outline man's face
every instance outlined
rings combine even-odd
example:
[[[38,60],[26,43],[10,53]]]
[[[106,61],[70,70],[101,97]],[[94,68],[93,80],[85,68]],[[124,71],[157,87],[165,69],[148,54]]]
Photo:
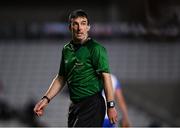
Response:
[[[80,42],[82,42],[86,40],[88,36],[88,32],[90,28],[90,26],[88,24],[87,18],[83,17],[76,17],[78,18],[73,18],[71,19],[70,30],[72,34],[74,40]]]

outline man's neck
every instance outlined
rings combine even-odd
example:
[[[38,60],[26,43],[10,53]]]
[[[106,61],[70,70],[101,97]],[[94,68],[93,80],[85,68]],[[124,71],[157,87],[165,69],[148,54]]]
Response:
[[[73,39],[73,43],[76,44],[84,44],[87,40],[91,39],[88,37],[82,40],[79,40]]]

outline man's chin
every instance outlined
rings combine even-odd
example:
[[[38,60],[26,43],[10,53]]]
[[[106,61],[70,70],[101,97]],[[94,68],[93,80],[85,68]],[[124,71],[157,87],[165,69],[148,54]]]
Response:
[[[82,37],[78,37],[78,35],[75,40],[79,42],[84,42],[82,41],[86,40],[86,38],[81,36]]]
[[[76,40],[78,41],[82,41],[84,39],[81,37],[77,37]]]

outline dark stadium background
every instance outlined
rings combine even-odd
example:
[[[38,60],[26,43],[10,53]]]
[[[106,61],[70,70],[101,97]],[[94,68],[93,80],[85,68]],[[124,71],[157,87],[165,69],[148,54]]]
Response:
[[[141,126],[145,127],[152,126],[180,126],[180,102],[179,98],[180,82],[180,29],[180,0],[85,0],[87,1],[79,0],[74,1],[70,0],[61,0],[37,1],[33,0],[29,1],[7,0],[0,2],[0,126],[4,127],[15,126],[67,126],[67,113],[69,102],[66,88],[50,103],[43,117],[37,118],[32,111],[34,105],[41,97],[48,87],[51,81],[58,71],[61,54],[61,50],[63,46],[71,37],[69,32],[67,23],[68,15],[72,10],[81,8],[89,13],[91,26],[90,36],[101,42],[107,48],[109,55],[109,59],[112,72],[121,80],[124,94],[128,105],[130,119],[133,126]]]

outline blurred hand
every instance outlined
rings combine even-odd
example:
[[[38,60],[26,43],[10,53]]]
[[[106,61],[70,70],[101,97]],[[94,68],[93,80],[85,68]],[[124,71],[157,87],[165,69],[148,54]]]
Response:
[[[113,108],[107,108],[107,112],[110,122],[113,124],[117,123],[118,119],[117,114],[115,107]]]
[[[126,118],[122,118],[120,126],[123,128],[131,127],[130,126],[130,124],[128,119]]]
[[[34,112],[35,112],[37,116],[42,116],[44,112],[45,107],[48,105],[48,101],[45,99],[40,100],[37,104],[36,104],[34,108]]]

